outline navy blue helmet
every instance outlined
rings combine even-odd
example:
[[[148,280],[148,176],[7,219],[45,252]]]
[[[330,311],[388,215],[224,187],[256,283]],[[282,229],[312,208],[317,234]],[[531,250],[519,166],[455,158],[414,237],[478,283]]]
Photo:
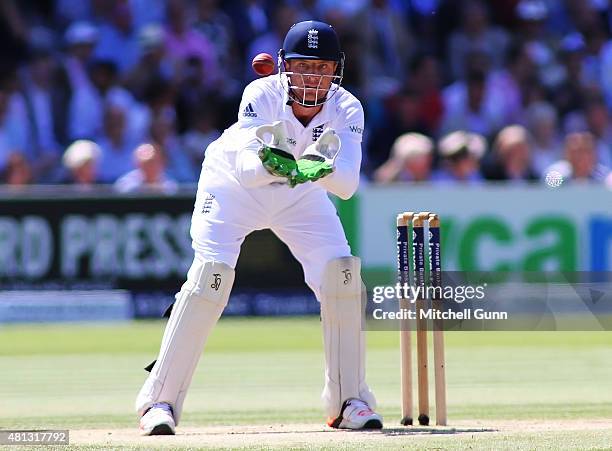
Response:
[[[335,31],[331,25],[322,22],[314,21],[303,21],[295,24],[291,27],[286,36],[281,50],[282,54],[285,59],[318,59],[325,60],[340,61],[342,54],[338,37]]]
[[[303,21],[293,25],[288,32],[284,40],[283,47],[278,53],[278,71],[282,83],[292,100],[306,106],[317,106],[322,104],[326,101],[339,89],[342,80],[344,65],[344,54],[341,50],[338,37],[333,27],[327,23],[316,21]],[[336,62],[337,66],[334,75],[324,75],[292,72],[286,70],[286,61],[296,59],[323,60]],[[304,77],[312,78],[319,77],[319,81],[317,87],[307,87]],[[312,100],[306,100],[306,90],[314,91],[316,97]],[[326,77],[331,79],[331,86],[327,89],[327,83],[322,83]],[[301,77],[301,86],[296,84],[295,77]],[[298,95],[298,91],[302,91],[302,96]]]

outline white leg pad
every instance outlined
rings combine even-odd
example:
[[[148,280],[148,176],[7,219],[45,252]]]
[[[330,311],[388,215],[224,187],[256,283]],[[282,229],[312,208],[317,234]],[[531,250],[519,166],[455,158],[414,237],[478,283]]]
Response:
[[[138,395],[136,402],[136,409],[141,416],[155,402],[168,402],[172,407],[175,421],[177,425],[181,415],[184,399],[208,335],[217,322],[227,304],[234,279],[234,270],[225,263],[210,261],[200,261],[195,259],[188,273],[187,280],[176,297],[176,301],[166,327],[157,361]]]
[[[360,275],[361,266],[360,259],[356,257],[343,257],[329,261],[326,266],[320,291],[321,311],[326,364],[325,385],[322,396],[329,417],[334,418],[339,416],[342,404],[348,398],[358,398],[366,402],[373,410],[376,406],[375,398],[365,382],[365,333],[362,331],[366,294]]]

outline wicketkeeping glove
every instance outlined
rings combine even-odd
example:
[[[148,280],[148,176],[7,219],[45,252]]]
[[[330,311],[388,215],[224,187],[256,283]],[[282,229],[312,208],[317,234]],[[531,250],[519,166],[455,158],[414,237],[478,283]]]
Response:
[[[286,177],[291,185],[291,179],[297,175],[297,162],[286,146],[286,138],[283,123],[279,121],[269,125],[263,125],[257,128],[256,135],[261,144],[258,154],[264,167],[272,174],[281,177]],[[266,144],[265,137],[266,133],[271,136],[271,141]]]
[[[334,169],[334,162],[340,148],[340,139],[333,129],[329,128],[324,131],[316,142],[307,148],[301,158],[297,160],[297,174],[290,179],[291,186],[311,181],[315,181],[332,173]]]

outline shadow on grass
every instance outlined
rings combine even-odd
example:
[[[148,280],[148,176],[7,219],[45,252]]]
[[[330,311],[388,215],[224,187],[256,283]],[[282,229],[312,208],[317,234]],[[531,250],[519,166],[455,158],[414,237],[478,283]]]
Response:
[[[497,432],[500,430],[491,428],[466,428],[446,427],[406,426],[408,427],[386,428],[381,431],[382,434],[387,436],[404,435],[449,435],[467,433]]]
[[[415,435],[449,435],[471,433],[499,432],[499,429],[487,428],[447,427],[426,427],[414,426],[391,428],[384,428],[380,430],[375,429],[365,430],[331,429],[315,427],[311,429],[296,430],[288,426],[286,430],[271,429],[267,430],[247,430],[239,431],[235,430],[229,431],[215,431],[181,432],[178,434],[187,436],[226,435],[243,435],[247,436],[254,435],[277,435],[288,434],[311,433],[338,434],[338,433],[382,435],[392,437],[392,436]]]

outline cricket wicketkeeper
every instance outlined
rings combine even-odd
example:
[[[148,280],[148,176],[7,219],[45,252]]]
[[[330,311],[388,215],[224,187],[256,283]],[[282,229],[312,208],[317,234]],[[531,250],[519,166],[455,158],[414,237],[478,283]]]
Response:
[[[363,285],[360,275],[360,259],[352,256],[342,226],[327,192],[348,200],[356,191],[359,180],[364,113],[360,102],[341,86],[344,62],[337,35],[329,24],[313,21],[296,23],[288,32],[278,58],[279,73],[251,82],[244,91],[236,122],[208,147],[200,178],[190,231],[196,256],[178,295],[164,334],[158,358],[136,400],[142,435],[173,434],[180,418],[186,394],[206,340],[226,306],[234,279],[234,270],[243,240],[251,231],[269,228],[288,246],[303,268],[306,282],[320,301],[326,365],[323,397],[328,417],[328,425],[334,428],[365,429],[382,427],[382,417],[374,412],[375,400],[365,381],[365,335],[361,329]]]

